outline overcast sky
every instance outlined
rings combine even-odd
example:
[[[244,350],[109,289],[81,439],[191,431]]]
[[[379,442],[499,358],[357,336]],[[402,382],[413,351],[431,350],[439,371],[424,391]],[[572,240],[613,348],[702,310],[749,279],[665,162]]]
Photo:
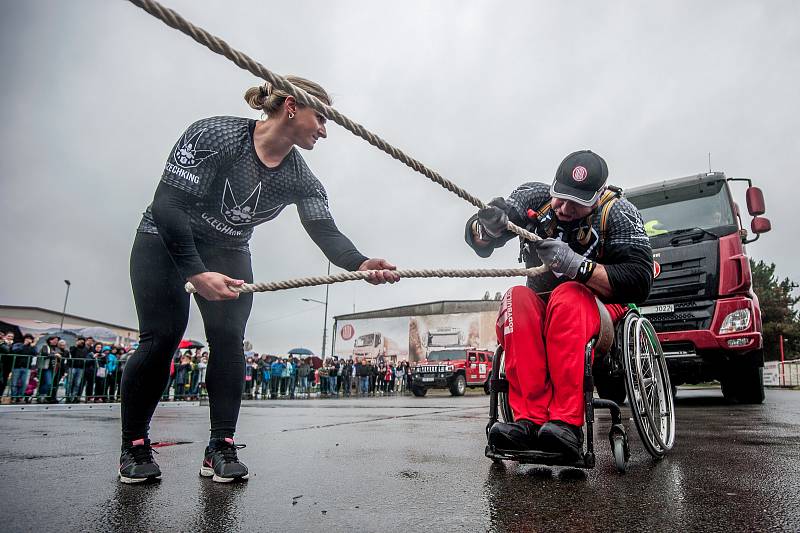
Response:
[[[777,263],[780,274],[800,281],[795,212],[800,150],[798,99],[800,76],[800,4],[794,1],[746,2],[628,2],[302,1],[284,2],[167,0],[165,4],[280,74],[299,74],[321,83],[334,97],[334,107],[486,201],[530,180],[550,181],[560,160],[572,150],[589,148],[606,157],[612,183],[625,187],[707,171],[710,151],[713,169],[751,178],[763,188],[773,231],[748,248],[753,257]],[[202,117],[229,114],[257,118],[241,96],[257,79],[127,2],[107,0],[41,1],[0,2],[0,86],[2,90],[0,223],[4,229],[0,303],[61,309],[66,278],[72,281],[68,312],[115,323],[136,326],[128,270],[129,251],[142,212],[151,199],[170,149],[187,125]],[[513,242],[484,261],[463,243],[463,224],[473,207],[332,123],[328,139],[302,155],[327,189],[336,223],[366,255],[384,257],[403,267],[459,268],[516,266],[517,249]],[[257,294],[247,333],[258,351],[282,352],[299,345],[320,351],[324,308],[300,298],[325,299],[324,287]],[[512,280],[410,280],[377,288],[358,281],[331,286],[329,315],[446,299],[477,299],[508,287]],[[328,262],[303,231],[293,206],[275,220],[257,227],[251,245],[257,282],[324,274]],[[203,340],[202,323],[194,305],[188,335]]]

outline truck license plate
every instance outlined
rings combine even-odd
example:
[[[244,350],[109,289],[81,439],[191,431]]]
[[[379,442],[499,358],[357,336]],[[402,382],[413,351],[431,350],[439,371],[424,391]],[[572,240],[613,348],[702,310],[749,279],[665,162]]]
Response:
[[[432,382],[434,381],[434,377],[423,377],[422,380],[424,382]]]
[[[674,313],[674,304],[660,304],[662,305],[645,306],[638,308],[643,315],[651,314]]]

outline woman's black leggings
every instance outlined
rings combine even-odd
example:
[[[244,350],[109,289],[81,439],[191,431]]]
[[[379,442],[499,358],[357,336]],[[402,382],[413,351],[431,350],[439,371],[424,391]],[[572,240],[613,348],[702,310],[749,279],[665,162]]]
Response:
[[[123,443],[147,437],[151,418],[169,379],[170,363],[187,326],[190,302],[189,296],[184,289],[184,283],[159,235],[137,233],[131,254],[130,267],[131,280],[140,329],[140,345],[126,364],[121,382],[121,411]],[[244,365],[243,342],[246,324],[252,305],[252,294],[241,294],[236,300],[211,302],[196,296],[196,301],[203,319],[209,350],[206,384],[209,397],[212,438],[233,437],[238,417],[244,384]],[[197,249],[204,263],[209,270],[252,283],[253,277],[249,253],[219,248],[197,241]]]

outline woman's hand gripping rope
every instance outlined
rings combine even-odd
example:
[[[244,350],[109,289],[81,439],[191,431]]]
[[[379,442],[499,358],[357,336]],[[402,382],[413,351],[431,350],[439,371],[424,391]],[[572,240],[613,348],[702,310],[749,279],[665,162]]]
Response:
[[[198,294],[207,300],[212,301],[216,301],[236,299],[242,291],[238,290],[244,284],[244,280],[237,280],[217,272],[203,272],[190,277],[186,287],[187,292]],[[188,290],[190,285],[193,290]]]
[[[366,280],[367,282],[376,285],[387,283],[394,283],[400,280],[400,276],[396,273],[396,266],[381,258],[371,258],[363,262],[357,271],[369,271],[373,273]]]

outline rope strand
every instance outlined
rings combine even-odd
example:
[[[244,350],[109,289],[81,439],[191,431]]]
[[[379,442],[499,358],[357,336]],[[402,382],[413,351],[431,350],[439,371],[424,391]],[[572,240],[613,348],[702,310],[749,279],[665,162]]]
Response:
[[[269,292],[295,288],[323,285],[356,280],[367,280],[371,274],[382,271],[368,270],[366,271],[354,271],[324,276],[306,277],[274,282],[246,284],[238,287],[229,287],[232,291],[240,293]],[[407,269],[394,271],[402,278],[443,278],[509,277],[536,276],[546,271],[545,267],[536,267],[532,268],[492,269],[453,270],[437,269]],[[184,289],[189,293],[195,293],[196,289],[191,283],[187,282]]]

